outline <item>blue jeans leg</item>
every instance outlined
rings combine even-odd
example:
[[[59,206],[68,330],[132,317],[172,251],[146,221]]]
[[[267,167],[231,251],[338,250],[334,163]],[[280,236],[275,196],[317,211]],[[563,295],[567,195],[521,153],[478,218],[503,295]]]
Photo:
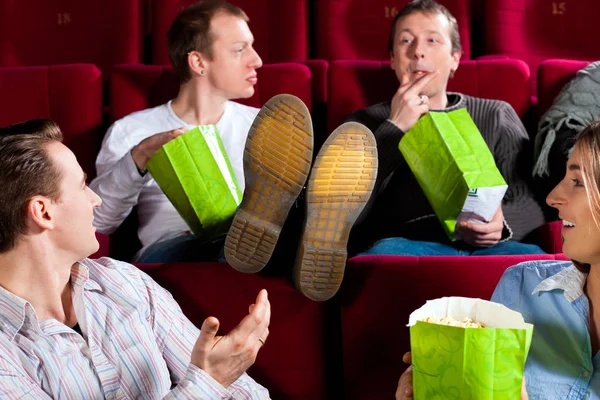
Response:
[[[378,241],[369,249],[358,255],[394,255],[417,256],[455,256],[459,255],[459,251],[453,247],[442,243],[419,241],[415,241],[399,237],[394,237],[392,238],[386,238]]]
[[[514,241],[508,241],[504,242],[500,242],[495,245],[491,247],[485,248],[479,248],[474,250],[471,255],[476,256],[508,255],[538,254],[546,254],[539,246],[531,244],[527,244]]]
[[[466,256],[470,255],[477,256],[508,255],[539,254],[546,254],[543,250],[536,245],[523,243],[512,241],[501,242],[489,248],[476,248],[459,242],[456,247],[440,243],[420,241],[415,241],[399,237],[393,238],[386,238],[377,242],[369,249],[358,255],[396,255],[419,256],[457,256],[461,255]]]

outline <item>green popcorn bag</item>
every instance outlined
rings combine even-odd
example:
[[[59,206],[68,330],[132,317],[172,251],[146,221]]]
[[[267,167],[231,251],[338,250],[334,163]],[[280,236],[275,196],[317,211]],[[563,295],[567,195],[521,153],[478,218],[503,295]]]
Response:
[[[165,144],[149,161],[147,167],[149,172],[196,236],[208,239],[227,232],[234,214],[243,197],[215,124],[194,128]]]
[[[488,222],[492,219],[501,203],[508,186],[496,165],[493,156],[475,124],[465,108],[450,112],[430,112],[421,117],[415,125],[400,141],[399,148],[441,223],[445,232],[451,240],[460,240],[459,236],[455,234],[456,223],[464,220],[482,223]]]
[[[509,400],[520,399],[525,362],[530,347],[533,330],[533,325],[525,323],[520,313],[511,310],[499,304],[479,299],[456,297],[446,297],[430,301],[410,315],[409,319],[413,373],[413,388],[415,400],[443,400],[447,399],[474,400]],[[481,323],[486,327],[462,327]]]

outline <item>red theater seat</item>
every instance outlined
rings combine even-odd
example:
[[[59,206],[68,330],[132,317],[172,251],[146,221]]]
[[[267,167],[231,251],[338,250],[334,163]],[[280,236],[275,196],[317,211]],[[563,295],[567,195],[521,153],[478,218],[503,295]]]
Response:
[[[0,68],[0,127],[14,123],[36,118],[46,118],[56,121],[64,134],[64,142],[74,153],[91,180],[95,174],[95,161],[100,145],[102,137],[102,79],[100,71],[93,65],[80,64],[76,65],[64,65],[45,67],[12,67]]]
[[[600,57],[600,51],[596,42],[593,38],[597,37],[597,16],[600,11],[600,3],[596,0],[558,1],[536,0],[486,0],[485,4],[486,10],[486,52],[492,54],[505,54],[526,61],[532,72],[532,90],[535,90],[535,83],[538,65],[544,60],[552,58],[577,59],[596,59]]]
[[[554,102],[554,100],[561,90],[571,79],[575,77],[576,73],[591,63],[587,61],[566,60],[558,59],[553,59],[542,62],[539,66],[537,86],[539,115],[542,116]]]
[[[311,73],[312,89],[312,107],[311,112],[314,131],[314,154],[316,154],[328,135],[327,128],[327,103],[328,95],[327,78],[329,66],[329,62],[321,59],[315,59],[313,60],[305,60],[301,62],[309,68]]]
[[[317,57],[330,60],[341,59],[353,59],[386,60],[390,58],[387,49],[388,38],[393,19],[400,9],[410,1],[406,0],[394,1],[382,0],[321,0],[315,1],[316,13],[316,42]],[[465,60],[470,58],[470,23],[469,0],[439,0],[457,18]]]
[[[96,232],[96,237],[99,243],[99,250],[95,253],[92,255],[88,258],[95,259],[109,256],[109,236],[101,233]]]
[[[249,26],[255,38],[255,48],[265,63],[305,60],[308,54],[308,0],[233,0],[230,2],[243,9],[250,19]],[[167,48],[166,36],[169,28],[176,15],[187,6],[198,0],[152,0],[152,8],[151,25],[153,64],[166,65],[170,64]]]
[[[329,84],[328,97],[328,125],[330,131],[340,124],[344,118],[353,112],[374,104],[391,99],[399,85],[394,72],[390,69],[389,62],[369,61],[342,61],[333,61],[329,69],[328,80]],[[462,61],[454,77],[449,81],[448,90],[460,92],[468,95],[486,98],[503,100],[511,104],[520,117],[524,116],[530,104],[528,87],[529,83],[529,70],[526,64],[521,61],[510,59],[504,60],[492,60]]]
[[[110,85],[111,90],[110,101],[110,120],[113,122],[133,112],[163,104],[177,95],[179,83],[171,68],[166,66],[134,65],[120,65],[113,69]],[[257,71],[258,75],[258,83],[255,87],[255,93],[251,98],[239,100],[240,103],[255,107],[259,107],[272,97],[278,94],[285,93],[293,94],[303,100],[309,109],[311,108],[311,72],[307,66],[295,63],[282,63],[265,65]]]
[[[92,1],[68,0],[55,1],[33,0],[26,1],[0,0],[0,66],[22,66],[76,63],[93,63],[106,72],[110,66],[120,63],[132,63],[143,62],[143,0],[114,0]]]
[[[520,262],[531,260],[565,258],[552,255],[533,255],[527,256],[475,257],[417,257],[371,256],[355,257],[349,261],[344,280],[339,295],[341,306],[341,323],[343,352],[345,391],[347,398],[361,400],[391,398],[395,392],[399,377],[406,367],[402,360],[403,354],[410,350],[409,330],[406,326],[411,312],[420,307],[428,300],[446,296],[459,296],[489,299],[505,269]]]
[[[259,291],[263,288],[267,289],[272,310],[269,336],[249,374],[258,382],[269,389],[271,397],[275,399],[327,399],[325,371],[327,349],[324,343],[328,333],[325,327],[326,322],[325,303],[310,301],[290,286],[287,278],[273,277],[239,273],[224,263],[181,263],[155,266],[147,265],[138,265],[142,270],[146,272],[162,286],[171,292],[183,311],[198,328],[207,316],[216,316],[221,323],[220,334],[226,334],[239,323],[248,312],[248,306],[254,302]]]

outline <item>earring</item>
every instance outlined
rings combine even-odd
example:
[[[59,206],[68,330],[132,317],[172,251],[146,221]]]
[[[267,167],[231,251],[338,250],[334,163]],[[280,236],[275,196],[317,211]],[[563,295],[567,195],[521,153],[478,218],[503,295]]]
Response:
[[[450,77],[453,78],[455,74],[456,70],[457,69],[451,69],[450,73]]]
[[[203,77],[204,76],[206,72],[204,71],[206,70],[201,70],[200,73]]]

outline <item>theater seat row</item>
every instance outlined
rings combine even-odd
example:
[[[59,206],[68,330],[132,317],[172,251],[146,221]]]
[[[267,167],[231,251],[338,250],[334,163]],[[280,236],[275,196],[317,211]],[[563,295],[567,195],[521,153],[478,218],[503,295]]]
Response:
[[[107,126],[104,122],[102,101],[103,95],[102,74],[95,66],[87,64],[29,67],[0,68],[0,126],[34,118],[49,118],[55,120],[63,129],[66,145],[73,149],[81,165],[92,179],[95,171],[95,159]],[[259,70],[259,82],[254,96],[241,102],[258,108],[271,97],[280,93],[291,93],[302,99],[313,112],[315,120],[315,142],[319,145],[330,131],[342,122],[345,116],[358,109],[389,99],[397,87],[396,79],[384,61],[333,61],[328,69],[326,63],[313,60],[304,64],[296,63],[267,64]],[[450,83],[450,89],[472,95],[503,100],[511,104],[522,118],[527,113],[529,98],[527,88],[529,76],[527,65],[517,59],[463,61],[455,77]],[[177,94],[177,81],[170,67],[142,65],[122,65],[114,68],[109,84],[109,123],[134,111],[162,104]],[[555,96],[563,82],[587,62],[553,61],[540,66],[540,105],[551,104],[550,96]],[[127,230],[126,237],[117,238],[113,243],[126,243],[127,255],[134,253],[139,245],[135,243],[135,229]],[[539,241],[548,252],[557,252],[561,246],[554,244],[552,234],[540,233],[545,239]],[[111,251],[111,255],[125,256],[119,250]]]
[[[93,63],[107,74],[113,65],[127,63],[149,63],[167,66],[166,32],[176,14],[182,9],[197,0],[110,0],[86,2],[74,0],[51,1],[37,0],[18,1],[0,0],[0,66],[22,66],[76,63]],[[392,19],[409,0],[230,0],[248,13],[256,40],[256,47],[266,63],[300,61],[313,58],[329,60],[344,59],[370,59],[379,61],[388,59],[387,37]],[[565,1],[527,0],[439,0],[457,17],[465,59],[501,54],[523,60],[529,65],[535,80],[538,65],[543,61],[552,58],[575,59],[600,59],[600,52],[595,43],[595,16],[600,9],[596,0]]]
[[[102,74],[94,65],[79,64],[38,67],[0,67],[0,126],[36,117],[51,118],[58,122],[66,134],[66,143],[75,151],[86,170],[92,175],[95,157],[106,127],[103,123],[103,97]],[[258,108],[271,97],[280,93],[290,93],[299,97],[311,108],[316,119],[327,117],[327,128],[316,135],[325,135],[342,122],[345,117],[354,111],[391,98],[399,85],[388,62],[353,60],[326,62],[322,60],[310,60],[303,63],[266,64],[259,71],[259,82],[254,96],[241,102]],[[454,78],[450,80],[448,89],[479,97],[503,100],[511,104],[521,118],[526,117],[530,104],[527,88],[530,77],[529,69],[524,62],[512,59],[463,60]],[[163,103],[177,95],[178,83],[169,66],[122,65],[113,68],[108,91],[110,123],[132,112]],[[550,105],[561,87],[589,62],[566,60],[548,60],[540,66],[538,91],[540,116]]]
[[[409,348],[408,315],[430,299],[446,296],[461,296],[489,299],[498,281],[505,269],[520,262],[535,259],[555,259],[563,256],[546,255],[540,256],[465,257],[417,257],[371,256],[355,257],[349,261],[340,291],[332,300],[321,304],[307,299],[293,288],[283,272],[273,276],[240,273],[223,263],[202,263],[147,265],[138,266],[172,293],[186,315],[198,326],[209,315],[218,317],[221,323],[221,333],[226,333],[242,319],[261,288],[267,288],[272,308],[270,334],[255,363],[249,372],[257,381],[268,388],[273,399],[354,399],[361,400],[393,398],[398,378],[405,367],[401,357]],[[286,271],[288,266],[281,266],[282,271]]]

